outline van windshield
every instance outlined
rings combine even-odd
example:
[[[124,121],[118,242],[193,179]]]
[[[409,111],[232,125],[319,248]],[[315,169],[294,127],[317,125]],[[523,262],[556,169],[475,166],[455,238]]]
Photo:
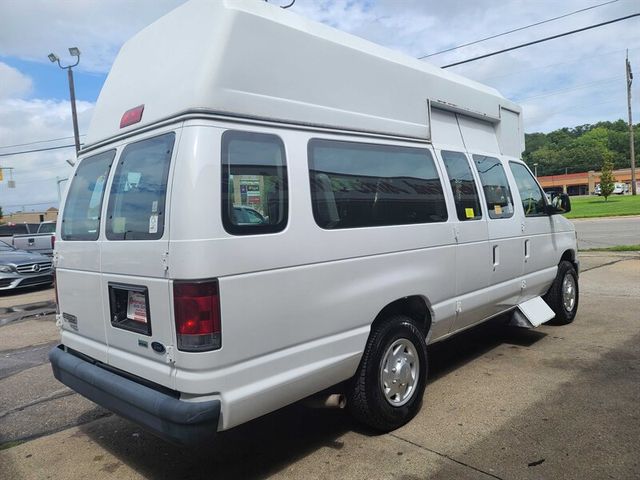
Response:
[[[162,238],[164,228],[165,200],[169,167],[175,136],[173,132],[127,145],[121,155],[111,187],[107,214],[106,235],[109,240],[149,240]]]
[[[116,150],[111,150],[82,160],[77,169],[71,182],[63,214],[61,235],[63,240],[98,240],[100,219],[105,184],[109,174],[111,164],[115,156]]]

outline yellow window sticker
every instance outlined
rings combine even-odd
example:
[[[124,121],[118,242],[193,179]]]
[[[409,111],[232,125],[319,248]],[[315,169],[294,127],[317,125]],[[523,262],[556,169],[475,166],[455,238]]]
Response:
[[[473,208],[465,208],[465,212],[466,218],[473,218],[475,217],[474,210]]]
[[[495,214],[500,215],[502,214],[502,207],[499,205],[495,205],[494,208]]]

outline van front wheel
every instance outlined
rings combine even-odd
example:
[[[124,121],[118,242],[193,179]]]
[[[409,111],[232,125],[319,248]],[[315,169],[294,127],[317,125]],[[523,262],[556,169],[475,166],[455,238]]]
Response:
[[[359,367],[353,380],[348,396],[348,407],[357,421],[376,430],[385,432],[393,430],[405,424],[415,416],[420,408],[427,378],[427,352],[425,336],[409,317],[397,315],[379,322],[373,326]]]
[[[571,323],[575,318],[578,307],[579,295],[578,276],[573,264],[567,261],[561,261],[558,267],[557,275],[552,285],[547,293],[543,298],[555,313],[555,318],[548,323],[559,325],[565,325]]]

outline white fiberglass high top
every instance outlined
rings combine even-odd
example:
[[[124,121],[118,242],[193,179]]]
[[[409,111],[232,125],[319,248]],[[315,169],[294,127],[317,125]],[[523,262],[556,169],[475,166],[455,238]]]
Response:
[[[215,112],[219,114],[273,120],[302,125],[309,124],[344,130],[374,132],[401,137],[431,140],[429,105],[482,119],[494,124],[503,154],[519,157],[524,145],[520,108],[493,89],[418,60],[315,22],[258,0],[192,0],[163,17],[137,34],[123,46],[102,89],[87,138],[88,146],[130,130],[153,124],[186,112]],[[144,114],[141,122],[124,129],[119,128],[122,113],[138,105],[144,105]]]

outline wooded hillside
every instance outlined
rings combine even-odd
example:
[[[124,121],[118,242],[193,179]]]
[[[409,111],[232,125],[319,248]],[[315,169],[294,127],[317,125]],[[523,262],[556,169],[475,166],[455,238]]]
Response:
[[[565,167],[569,173],[593,170],[600,170],[606,156],[611,159],[616,169],[630,167],[628,123],[623,120],[612,122],[608,121],[582,125],[571,128],[563,128],[547,133],[537,133],[525,134],[526,149],[523,154],[523,158],[533,171],[533,163],[538,163],[538,176],[565,173]],[[640,123],[634,125],[634,137],[636,166],[640,166]]]

